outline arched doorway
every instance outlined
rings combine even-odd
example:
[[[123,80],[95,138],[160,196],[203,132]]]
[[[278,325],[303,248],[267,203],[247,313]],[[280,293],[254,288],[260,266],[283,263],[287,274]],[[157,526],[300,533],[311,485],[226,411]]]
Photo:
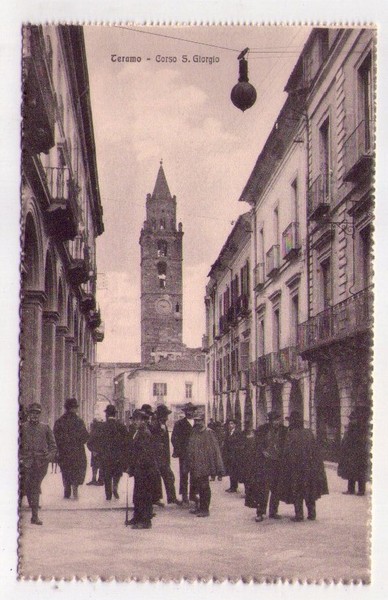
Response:
[[[227,420],[233,418],[232,406],[230,398],[230,397],[229,393],[227,396],[226,411],[226,418]]]
[[[340,399],[335,375],[332,368],[328,365],[322,365],[319,370],[316,382],[315,389],[316,422],[317,430],[317,438],[322,450],[324,460],[334,461],[338,460],[338,454],[341,438]]]
[[[304,416],[304,412],[303,397],[300,386],[300,382],[296,380],[293,380],[290,393],[289,406],[289,414],[293,411],[297,411]]]
[[[241,429],[242,418],[240,402],[238,395],[235,400],[235,417],[236,423],[238,428]]]
[[[281,414],[283,414],[283,410],[282,389],[283,385],[280,383],[272,383],[271,386],[271,398],[272,402],[271,403],[272,411],[276,411],[280,413]]]
[[[248,392],[245,398],[244,411],[244,430],[248,430],[253,428],[253,412],[252,401],[249,394]]]

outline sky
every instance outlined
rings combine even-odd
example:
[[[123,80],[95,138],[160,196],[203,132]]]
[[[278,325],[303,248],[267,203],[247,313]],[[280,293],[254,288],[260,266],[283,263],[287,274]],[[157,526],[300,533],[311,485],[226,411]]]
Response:
[[[103,206],[105,231],[97,240],[98,289],[97,297],[105,327],[105,339],[97,348],[97,361],[127,362],[140,361],[140,255],[139,236],[145,217],[146,194],[152,193],[161,159],[171,193],[177,197],[177,222],[183,222],[183,342],[191,347],[200,346],[205,327],[204,296],[207,276],[238,216],[250,208],[238,200],[286,96],[283,89],[311,29],[306,27],[242,26],[133,27],[119,26],[84,26],[101,201]],[[229,93],[238,80],[238,54],[248,46],[249,81],[257,90],[257,100],[253,107],[243,113],[232,104]],[[118,61],[118,57],[140,57],[136,62]]]

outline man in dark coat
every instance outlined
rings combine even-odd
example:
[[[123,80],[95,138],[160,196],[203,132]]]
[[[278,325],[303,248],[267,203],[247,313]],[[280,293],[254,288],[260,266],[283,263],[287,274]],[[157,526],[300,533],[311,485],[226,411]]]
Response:
[[[205,426],[204,416],[200,414],[195,414],[195,424],[188,443],[187,456],[187,460],[186,465],[190,472],[193,485],[195,491],[198,496],[196,500],[196,507],[190,510],[191,513],[195,514],[199,517],[208,517],[211,497],[211,491],[209,483],[209,476],[221,476],[225,473],[220,449],[214,432]]]
[[[49,462],[53,460],[57,451],[55,440],[53,433],[48,425],[40,423],[41,407],[40,403],[31,403],[28,408],[28,420],[21,425],[20,434],[20,452],[19,456],[20,460],[21,484],[22,489],[21,496],[25,493],[32,511],[31,524],[42,525],[42,521],[39,518],[38,512],[39,506],[39,499],[41,484],[47,472]]]
[[[74,398],[68,398],[65,403],[65,413],[54,423],[54,433],[58,450],[58,463],[61,469],[64,491],[64,498],[69,499],[72,491],[75,500],[78,500],[78,486],[83,484],[85,478],[87,463],[85,450],[84,446],[89,437],[88,432],[82,419],[76,414],[78,409],[78,401]]]
[[[164,405],[159,405],[156,407],[155,420],[151,427],[151,431],[155,455],[158,465],[161,477],[162,478],[166,489],[167,503],[181,505],[181,501],[177,500],[175,488],[175,477],[170,465],[170,446],[169,435],[166,423],[169,415],[172,412]]]
[[[111,501],[113,492],[114,498],[119,499],[118,488],[119,482],[123,472],[127,467],[128,443],[128,433],[126,427],[115,419],[117,412],[115,406],[110,404],[105,408],[106,420],[101,426],[90,438],[88,444],[89,449],[98,453],[104,481],[106,500]]]
[[[129,522],[133,529],[148,529],[152,528],[153,505],[155,482],[160,476],[158,467],[154,452],[151,433],[147,425],[148,417],[146,413],[138,409],[133,412],[133,420],[136,430],[131,442],[129,456],[129,466],[128,471],[129,475],[134,477],[134,491],[133,495],[134,509],[133,517]]]
[[[159,473],[159,477],[154,478],[153,504],[160,507],[164,507],[163,498],[162,479]],[[153,428],[156,424],[156,416],[150,404],[145,403],[141,406],[140,410],[146,415],[146,424],[148,429],[152,433]]]
[[[89,485],[100,486],[104,485],[100,463],[99,457],[97,452],[91,451],[91,463],[90,463],[92,470],[92,480],[85,485]],[[93,436],[95,432],[102,424],[95,418],[92,422],[90,426],[90,435]]]
[[[189,470],[187,464],[187,452],[189,440],[194,427],[194,417],[196,410],[196,406],[189,401],[182,409],[185,415],[185,417],[177,421],[174,426],[171,439],[174,451],[173,452],[173,457],[179,458],[179,469],[180,479],[179,492],[182,496],[182,505],[187,507],[189,504],[189,500],[195,502],[195,493],[190,476],[190,487],[189,484]]]
[[[365,495],[366,483],[368,476],[370,456],[370,445],[369,416],[368,411],[358,408],[350,413],[348,427],[342,439],[338,467],[338,475],[342,478],[348,480],[347,491],[342,493],[354,495],[357,482],[358,486],[358,495],[361,496]]]
[[[303,521],[303,501],[307,507],[309,520],[316,520],[316,500],[328,492],[327,482],[324,465],[318,445],[314,435],[309,429],[304,429],[302,415],[297,411],[292,411],[289,418],[289,427],[284,446],[282,470],[279,485],[279,496],[281,500],[289,504],[294,504],[295,510],[295,516],[292,520],[296,522]]]
[[[256,432],[251,428],[247,428],[242,434],[242,441],[239,460],[239,482],[243,482],[245,489],[245,506],[257,509],[258,503],[265,488],[264,469],[264,457],[261,449],[258,444],[258,437]]]
[[[257,442],[258,462],[263,467],[263,483],[257,505],[257,511],[256,522],[262,522],[266,513],[269,497],[270,495],[269,508],[269,518],[274,519],[280,519],[278,512],[279,501],[278,488],[283,451],[287,429],[282,423],[282,418],[280,413],[276,411],[272,411],[268,413],[268,423],[260,426],[257,430]]]
[[[238,490],[239,472],[241,448],[243,440],[242,439],[241,431],[237,430],[237,422],[233,419],[229,419],[227,422],[227,431],[223,446],[223,450],[222,453],[226,471],[230,478],[230,487],[224,491],[231,493],[236,493]]]

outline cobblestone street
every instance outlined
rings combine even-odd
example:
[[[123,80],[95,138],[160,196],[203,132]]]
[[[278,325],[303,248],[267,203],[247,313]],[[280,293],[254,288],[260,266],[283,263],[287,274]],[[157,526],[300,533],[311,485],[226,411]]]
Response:
[[[349,580],[355,578],[369,580],[368,539],[370,534],[367,527],[370,496],[362,497],[341,495],[346,483],[337,477],[334,465],[328,464],[327,471],[330,493],[317,502],[317,522],[294,523],[289,519],[293,514],[293,507],[281,503],[279,512],[284,518],[280,521],[266,520],[260,524],[254,522],[254,510],[245,508],[242,494],[226,494],[228,479],[212,482],[211,516],[207,519],[198,519],[187,511],[175,506],[157,507],[152,530],[136,531],[124,526],[127,475],[120,482],[120,500],[105,501],[104,488],[84,485],[80,489],[79,502],[62,500],[61,474],[48,473],[44,481],[41,516],[44,523],[43,528],[30,525],[30,512],[22,509],[20,549],[22,575],[63,578],[80,577],[96,577],[125,579],[130,577],[163,579],[198,578],[237,579],[241,577],[258,579],[297,578],[315,581],[324,578]],[[129,479],[129,499],[131,499],[133,480]]]

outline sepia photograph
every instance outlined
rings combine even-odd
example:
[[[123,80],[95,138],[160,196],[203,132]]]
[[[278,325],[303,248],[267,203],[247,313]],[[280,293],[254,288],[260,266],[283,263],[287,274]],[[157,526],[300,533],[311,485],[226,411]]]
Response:
[[[60,24],[24,24],[20,33],[22,89],[20,243],[19,514],[18,576],[24,579],[180,580],[265,582],[286,581],[369,583],[371,579],[372,418],[373,414],[374,203],[376,86],[376,31],[375,26]]]

